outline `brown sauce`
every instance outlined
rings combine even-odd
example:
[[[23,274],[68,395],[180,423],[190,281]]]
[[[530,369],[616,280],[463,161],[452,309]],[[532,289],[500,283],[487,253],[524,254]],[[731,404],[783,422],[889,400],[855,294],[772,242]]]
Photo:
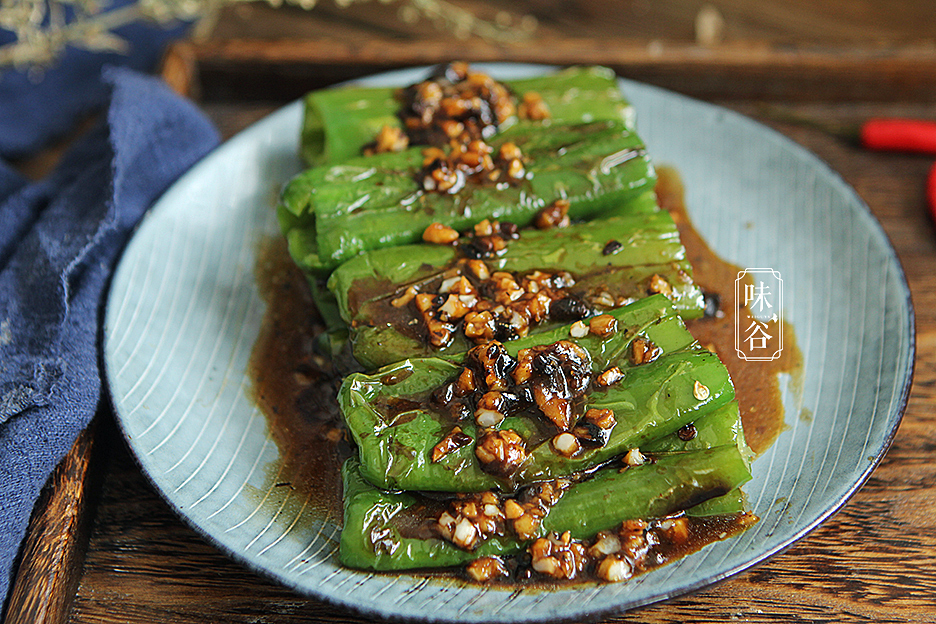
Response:
[[[266,239],[259,251],[256,272],[258,288],[267,305],[262,325],[249,362],[255,400],[267,418],[270,430],[283,458],[279,486],[289,486],[303,493],[316,493],[308,499],[325,511],[341,517],[343,510],[341,498],[340,467],[351,451],[344,439],[343,428],[337,402],[337,389],[340,379],[333,373],[327,360],[315,352],[314,341],[325,329],[315,308],[310,289],[302,274],[289,257],[285,240],[277,237]]]
[[[324,512],[342,516],[340,466],[353,451],[346,439],[337,405],[337,389],[341,379],[325,358],[315,353],[315,340],[325,329],[316,311],[307,282],[288,256],[285,241],[272,237],[263,243],[256,268],[258,287],[267,307],[261,330],[251,356],[250,367],[255,399],[268,419],[270,429],[284,459],[279,485],[288,486],[306,494]],[[734,282],[740,269],[718,257],[692,227],[683,202],[683,190],[677,172],[661,167],[657,189],[661,205],[674,215],[698,284],[707,292],[719,294],[723,317],[694,320],[686,324],[701,344],[713,349],[727,366],[735,385],[747,441],[754,451],[762,454],[785,428],[778,376],[781,372],[797,375],[802,361],[791,326],[785,325],[786,338],[781,358],[767,362],[745,362],[734,354]],[[680,548],[662,548],[655,555],[656,567],[744,529],[747,518],[718,518],[692,521],[693,539]]]
[[[746,438],[749,445],[758,455],[767,450],[785,428],[779,380],[778,376],[783,372],[798,377],[802,363],[802,356],[797,346],[792,326],[784,321],[783,331],[785,338],[779,359],[768,361],[744,361],[736,354],[734,344],[735,313],[749,317],[746,309],[735,300],[734,282],[742,268],[719,258],[691,225],[684,202],[684,190],[678,174],[673,168],[659,167],[657,193],[660,205],[673,215],[694,274],[694,280],[705,292],[718,294],[722,317],[697,319],[687,323],[689,330],[702,345],[713,348],[728,370],[735,386]],[[772,338],[767,344],[775,348],[780,333],[773,330],[777,323],[772,321],[768,323]]]

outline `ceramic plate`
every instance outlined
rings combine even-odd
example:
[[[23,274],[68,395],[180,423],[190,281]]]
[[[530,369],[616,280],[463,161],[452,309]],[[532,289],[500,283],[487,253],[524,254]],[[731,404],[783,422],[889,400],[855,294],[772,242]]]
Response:
[[[275,486],[280,456],[263,416],[251,399],[247,362],[265,309],[255,284],[254,264],[261,240],[278,232],[272,207],[283,183],[301,168],[297,156],[302,104],[289,105],[228,141],[182,177],[150,211],[130,243],[114,277],[106,314],[105,367],[119,422],[143,470],[180,515],[230,556],[298,591],[376,617],[468,622],[570,620],[610,614],[684,594],[738,573],[791,545],[836,511],[860,487],[886,451],[901,417],[911,379],[914,333],[909,292],[897,259],[879,226],[855,192],[821,161],[779,134],[733,112],[645,85],[621,80],[621,87],[637,110],[638,129],[656,162],[674,165],[684,178],[690,214],[698,229],[721,256],[743,267],[771,267],[783,277],[785,315],[795,328],[805,367],[801,394],[785,389],[787,431],[753,466],[754,479],[744,488],[761,522],[738,538],[714,544],[694,555],[623,584],[589,585],[552,591],[495,589],[468,585],[456,579],[377,575],[341,568],[336,557],[340,518],[323,515],[296,493]],[[526,77],[546,70],[537,66],[493,65],[485,68],[499,78]],[[424,70],[385,74],[364,82],[402,86],[422,78]]]

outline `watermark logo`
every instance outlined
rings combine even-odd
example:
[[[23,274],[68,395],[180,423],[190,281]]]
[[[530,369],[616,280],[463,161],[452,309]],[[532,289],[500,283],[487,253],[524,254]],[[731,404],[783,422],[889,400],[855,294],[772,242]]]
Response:
[[[735,281],[735,300],[738,305],[735,316],[734,336],[736,353],[742,359],[748,361],[770,361],[780,357],[783,347],[783,281],[779,272],[769,268],[757,268],[740,271]]]

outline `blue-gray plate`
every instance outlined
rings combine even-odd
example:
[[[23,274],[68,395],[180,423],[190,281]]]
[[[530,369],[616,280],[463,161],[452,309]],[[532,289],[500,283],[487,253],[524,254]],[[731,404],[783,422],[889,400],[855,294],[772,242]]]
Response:
[[[127,248],[113,280],[105,319],[105,361],[107,376],[120,425],[141,467],[168,502],[184,519],[234,559],[302,593],[376,617],[467,622],[535,622],[589,618],[617,613],[696,590],[742,571],[787,548],[838,510],[866,479],[886,451],[900,421],[911,381],[915,327],[909,293],[899,262],[880,227],[856,193],[819,159],[774,131],[733,112],[646,85],[621,80],[621,87],[636,109],[638,129],[655,161],[675,166],[685,182],[687,206],[697,228],[720,256],[742,267],[771,267],[783,277],[783,309],[796,332],[804,363],[801,389],[785,383],[786,429],[773,446],[754,463],[754,478],[745,488],[759,523],[736,539],[715,543],[695,554],[625,583],[578,586],[554,590],[485,588],[450,577],[432,578],[417,574],[379,575],[342,568],[336,555],[341,519],[320,512],[315,502],[287,488],[276,488],[280,457],[263,415],[252,400],[247,363],[265,309],[255,282],[255,257],[263,239],[278,233],[273,207],[281,185],[301,167],[297,155],[302,103],[295,102],[255,124],[219,147],[172,186],[149,212]],[[529,65],[491,65],[485,69],[500,78],[526,77],[548,69]],[[422,78],[422,69],[374,76],[369,84],[404,85]]]

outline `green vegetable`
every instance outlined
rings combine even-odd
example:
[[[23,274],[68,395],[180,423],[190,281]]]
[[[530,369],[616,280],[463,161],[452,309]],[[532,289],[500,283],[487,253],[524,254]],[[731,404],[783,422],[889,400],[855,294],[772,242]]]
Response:
[[[385,125],[396,127],[401,125],[398,113],[401,104],[396,97],[398,89],[391,87],[370,87],[348,86],[343,88],[325,89],[309,93],[305,98],[305,109],[301,140],[301,154],[307,165],[334,164],[360,155],[363,147],[372,141],[379,130]],[[613,71],[602,67],[573,67],[544,76],[504,82],[519,99],[527,92],[536,92],[542,97],[551,114],[549,123],[579,123],[605,119],[619,120],[632,127],[634,114],[633,109],[620,92]],[[514,118],[506,126],[518,122]]]
[[[730,444],[734,444],[747,453],[754,455],[747,446],[744,434],[738,403],[733,401],[692,423],[695,430],[695,436],[688,440],[684,440],[675,434],[661,438],[640,449],[655,455],[693,450],[697,450]]]
[[[490,270],[523,273],[539,270],[546,272],[568,271],[575,279],[575,285],[566,291],[583,302],[599,292],[607,292],[616,300],[623,298],[635,299],[647,296],[649,279],[658,274],[673,286],[671,298],[677,311],[686,319],[701,316],[703,309],[702,291],[692,282],[691,271],[674,222],[665,210],[595,220],[560,229],[524,231],[519,240],[509,242],[505,254],[485,261]],[[328,279],[328,287],[335,297],[341,316],[352,328],[350,332],[355,358],[368,369],[410,358],[461,353],[474,346],[459,330],[451,344],[443,348],[433,347],[426,336],[422,321],[412,325],[412,319],[421,319],[413,301],[402,307],[394,306],[393,301],[412,286],[422,292],[437,293],[445,271],[454,265],[460,253],[451,246],[420,244],[379,249],[363,253],[339,266]],[[532,334],[557,326],[556,321],[531,327]],[[612,253],[604,253],[609,241],[617,241],[622,245]]]
[[[712,498],[726,494],[751,479],[748,458],[734,445],[662,456],[653,463],[630,468],[622,472],[615,468],[602,471],[594,477],[572,487],[553,507],[543,522],[542,530],[561,532],[569,529],[575,539],[588,538],[603,530],[613,529],[624,520],[634,518],[659,518],[680,510],[687,509]]]
[[[588,538],[602,530],[611,529],[627,519],[664,517],[735,489],[751,478],[746,456],[734,444],[715,448],[663,456],[655,463],[622,470],[612,468],[600,471],[592,478],[572,486],[552,508],[542,522],[539,533],[570,531],[575,538]],[[339,556],[343,564],[357,568],[377,570],[395,570],[460,565],[484,555],[516,553],[527,544],[505,537],[490,538],[473,551],[466,551],[436,537],[406,535],[401,530],[404,516],[417,514],[428,504],[412,493],[388,492],[373,487],[361,476],[356,460],[349,460],[342,469],[345,498],[344,527],[341,536]]]
[[[522,482],[529,482],[587,469],[610,459],[633,448],[642,448],[646,443],[673,432],[734,398],[734,390],[727,371],[715,355],[700,347],[696,347],[662,356],[653,362],[634,367],[626,372],[625,379],[603,391],[596,391],[586,396],[584,410],[612,408],[617,422],[606,445],[595,449],[586,449],[571,459],[557,453],[549,443],[542,443],[535,447],[516,478]],[[692,394],[696,381],[703,383],[712,394],[705,400],[699,400]]]
[[[695,436],[688,440],[684,440],[676,433],[670,434],[642,446],[641,451],[651,456],[656,457],[729,445],[735,445],[749,461],[753,460],[754,454],[746,443],[737,400],[731,402],[703,416],[694,422]],[[728,493],[687,509],[687,514],[697,517],[741,513],[748,510],[747,499],[739,487]]]
[[[527,160],[525,179],[506,185],[469,183],[455,195],[422,192],[415,179],[422,166],[422,150],[418,148],[351,159],[336,165],[311,168],[292,179],[283,191],[278,211],[291,255],[301,269],[311,274],[325,274],[362,251],[416,242],[430,223],[441,222],[463,231],[486,217],[513,222],[522,227],[530,223],[541,208],[562,197],[570,202],[569,214],[572,219],[589,219],[634,200],[655,187],[655,174],[639,137],[621,122],[600,121],[576,125],[551,124],[549,132],[520,123],[496,135],[490,142],[495,151],[506,141],[515,142]]]
[[[527,460],[513,480],[518,484],[563,475],[595,466],[616,455],[673,432],[733,399],[734,391],[726,370],[716,356],[696,345],[666,298],[656,295],[611,312],[620,323],[619,331],[604,339],[591,335],[578,339],[571,338],[566,326],[504,344],[513,357],[523,348],[551,344],[561,339],[574,340],[591,354],[593,372],[599,373],[616,364],[626,373],[623,380],[608,388],[586,393],[584,408],[611,408],[618,422],[605,446],[586,450],[571,460],[555,452],[548,439],[532,444]],[[474,443],[455,450],[434,464],[431,460],[432,449],[451,429],[456,422],[427,408],[428,394],[457,375],[459,364],[439,358],[411,359],[383,368],[372,374],[353,374],[346,378],[339,393],[339,404],[349,429],[359,447],[364,478],[385,489],[463,491],[480,491],[494,487],[513,487],[482,470],[474,454]],[[638,335],[645,336],[664,352],[653,362],[633,366],[629,359],[631,341]],[[501,425],[530,440],[541,427],[540,418],[522,413],[507,418]],[[699,401],[692,392],[697,380],[709,389],[709,397]],[[473,440],[476,433],[472,418],[458,423]]]
[[[726,515],[743,513],[749,511],[749,506],[747,498],[745,494],[740,487],[737,487],[722,496],[715,497],[687,509],[685,514],[695,517],[702,517]]]
[[[511,539],[495,538],[484,543],[474,552],[465,551],[439,538],[423,536],[404,536],[400,534],[399,521],[401,516],[418,510],[425,502],[418,495],[405,492],[390,492],[376,488],[362,477],[356,459],[348,459],[342,468],[344,516],[339,549],[339,558],[344,565],[355,568],[385,571],[427,567],[448,567],[467,563],[484,554],[517,552],[521,545]]]
[[[746,444],[739,408],[737,401],[733,401],[693,422],[696,434],[691,440],[683,440],[676,433],[665,436],[642,447],[642,451],[654,457],[662,457],[663,455],[712,448],[727,445],[735,445],[743,455],[752,461],[754,454]],[[748,510],[747,499],[739,487],[722,496],[716,497],[688,509],[687,514],[697,517],[740,513]]]
[[[591,334],[575,339],[570,337],[569,325],[565,325],[504,343],[504,347],[512,357],[516,357],[520,350],[534,346],[549,344],[562,340],[572,340],[587,350],[591,354],[593,371],[600,372],[615,364],[625,367],[631,365],[627,358],[632,341],[638,334],[648,339],[665,353],[686,348],[695,343],[695,339],[688,331],[677,313],[672,301],[663,295],[656,294],[607,312],[618,321],[618,330],[603,339]],[[461,361],[461,356],[449,358],[455,361]]]

